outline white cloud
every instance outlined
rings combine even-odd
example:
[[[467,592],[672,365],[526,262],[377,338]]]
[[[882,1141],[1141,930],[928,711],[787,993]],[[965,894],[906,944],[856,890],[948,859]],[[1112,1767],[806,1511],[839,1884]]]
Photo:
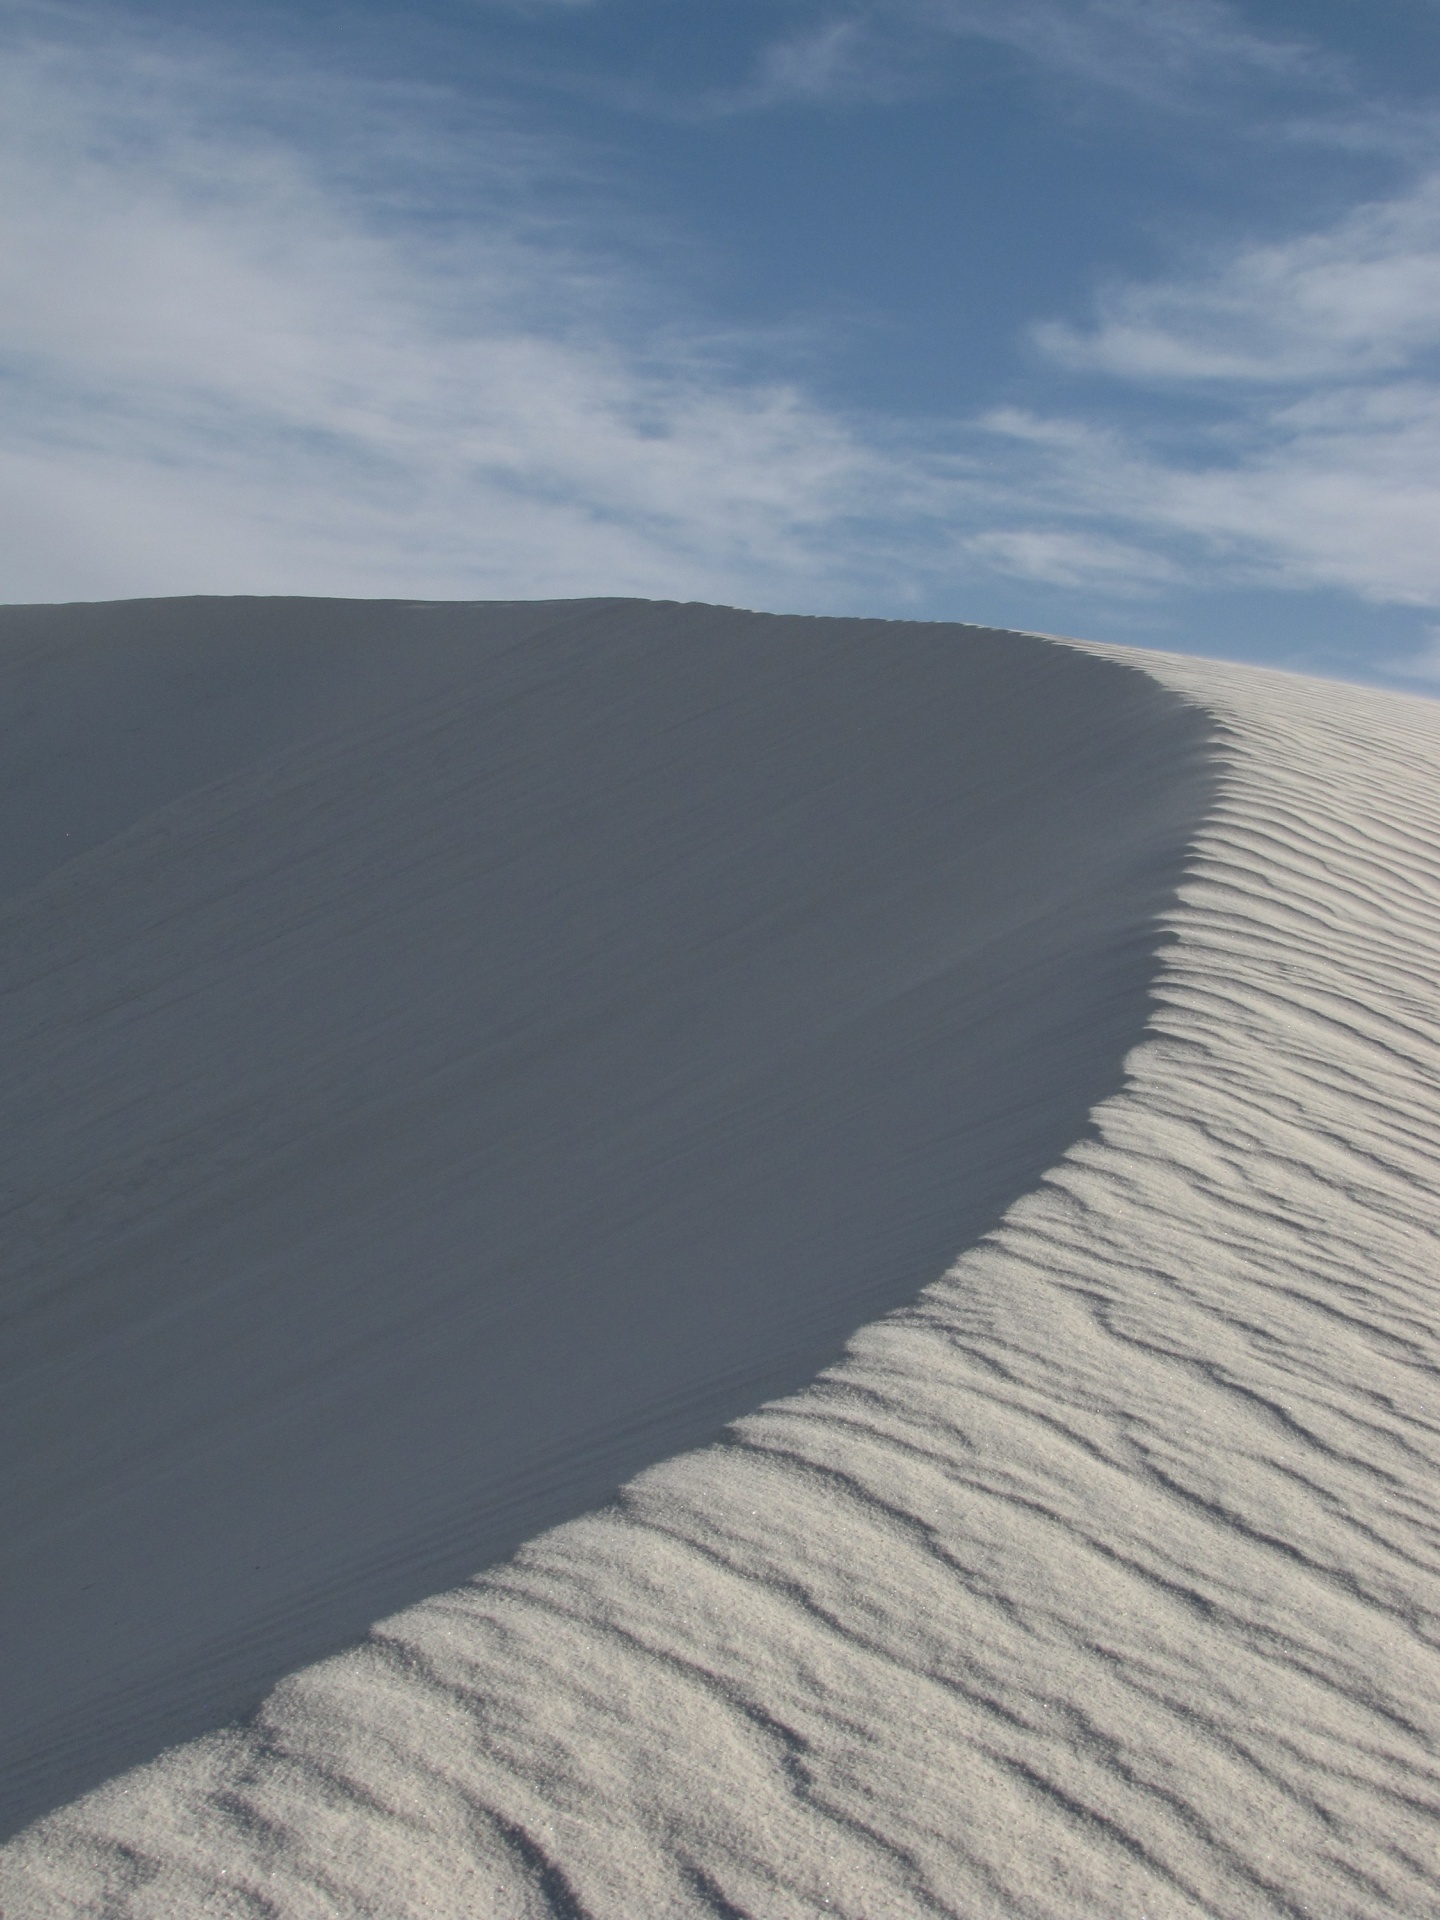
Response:
[[[1009,45],[1056,68],[1108,89],[1167,96],[1218,68],[1285,78],[1330,79],[1329,64],[1309,44],[1256,33],[1235,9],[1216,0],[904,0],[917,14],[952,34],[980,37]]]
[[[769,44],[761,52],[754,86],[735,98],[736,106],[755,107],[786,101],[816,101],[864,97],[886,92],[892,84],[859,19],[842,17],[823,21],[789,37]]]
[[[1440,608],[1440,387],[1428,358],[1437,343],[1440,189],[1431,181],[1314,234],[1245,249],[1165,282],[1110,291],[1093,326],[1041,335],[1053,364],[1090,380],[1088,419],[1059,409],[999,410],[972,426],[850,419],[763,371],[763,343],[711,339],[635,268],[598,254],[556,203],[576,205],[583,166],[500,126],[456,135],[443,94],[353,93],[315,73],[261,76],[211,49],[147,46],[50,7],[47,37],[13,31],[0,85],[0,382],[8,423],[0,457],[0,597],[13,600],[181,591],[278,591],[451,596],[635,593],[847,610],[942,601],[996,574],[1073,593],[1077,628],[1090,608],[1204,582],[1336,588],[1377,601]],[[1104,425],[1115,380],[1152,390],[1160,377],[1208,397],[1204,429],[1151,404],[1146,431]],[[818,85],[856,49],[842,37],[812,45],[788,81]],[[445,182],[454,176],[465,218],[445,217]],[[308,145],[299,122],[326,123]]]
[[[879,5],[853,7],[839,13],[824,11],[757,47],[750,78],[738,86],[713,88],[689,97],[656,94],[632,83],[618,96],[628,106],[685,120],[722,118],[789,106],[827,106],[902,100],[933,89],[937,79],[932,63],[927,70],[922,50],[935,39],[932,31],[907,16],[904,0],[896,13],[882,0]]]
[[[1333,65],[1310,44],[1258,34],[1222,0],[856,0],[855,4],[811,23],[765,48],[752,86],[711,100],[715,110],[735,111],[804,102],[892,99],[937,85],[936,61],[948,46],[975,39],[1010,48],[1047,71],[1109,94],[1119,93],[1154,103],[1214,104],[1204,85],[1217,77],[1279,80],[1329,92],[1339,81]]]
[[[982,424],[1012,451],[1004,470],[1034,519],[1067,520],[1149,548],[1197,582],[1342,589],[1377,603],[1440,607],[1440,389],[1434,358],[1440,343],[1440,177],[1430,175],[1388,202],[1364,205],[1326,229],[1262,246],[1251,245],[1169,281],[1111,289],[1092,328],[1038,328],[1038,345],[1067,370],[1205,400],[1203,416],[1151,403],[1143,427],[1098,426],[1072,416],[998,409]],[[1091,386],[1089,411],[1112,412],[1108,390]],[[1017,548],[1016,571],[1028,571],[1024,551]]]
[[[1429,685],[1440,686],[1440,627],[1432,626],[1428,631],[1425,643],[1414,652],[1392,658],[1382,664],[1385,671],[1395,677],[1419,681]]]
[[[1087,330],[1049,323],[1034,330],[1041,349],[1068,366],[1145,380],[1296,382],[1395,370],[1440,342],[1440,176],[1430,176],[1398,199],[1361,206],[1329,230],[1245,249],[1175,281],[1112,289],[1101,298],[1099,323]]]
[[[495,133],[486,149],[493,203],[521,209],[469,222],[464,234],[387,221],[384,200],[340,161],[326,176],[296,140],[272,129],[284,106],[260,79],[211,56],[179,57],[94,32],[12,44],[0,107],[0,359],[9,423],[0,469],[3,597],[49,597],[79,578],[92,593],[244,589],[499,595],[570,591],[729,594],[841,589],[833,536],[865,518],[876,524],[852,546],[854,569],[878,566],[920,479],[787,383],[746,376],[694,331],[634,324],[642,287],[583,250],[524,195],[526,155]]]
[[[996,528],[966,538],[963,551],[999,572],[1056,586],[1100,590],[1125,597],[1143,594],[1161,585],[1173,584],[1183,577],[1180,569],[1163,555],[1098,534],[1048,527]]]
[[[1093,430],[1076,421],[997,412],[984,423],[1017,450],[1006,471],[1034,517],[1064,515],[1150,547],[1195,581],[1211,584],[1260,584],[1300,589],[1338,588],[1378,603],[1440,607],[1440,391],[1423,383],[1317,395],[1287,407],[1258,410],[1181,449],[1153,450],[1137,437],[1113,429]]]

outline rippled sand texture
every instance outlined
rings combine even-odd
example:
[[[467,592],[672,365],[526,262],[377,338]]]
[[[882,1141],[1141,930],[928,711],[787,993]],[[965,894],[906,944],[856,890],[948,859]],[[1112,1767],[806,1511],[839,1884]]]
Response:
[[[30,1828],[0,1858],[5,1914],[645,1916],[930,1916],[1431,1915],[1440,1910],[1440,1584],[1436,1581],[1440,1402],[1440,706],[1232,666],[1083,648],[1067,658],[1165,688],[1203,720],[1219,769],[1154,966],[1148,1026],[1070,1148],[919,1298],[866,1326],[815,1383],[740,1420],[723,1441],[641,1472],[613,1506],[555,1529],[472,1582],[390,1617],[361,1645],[280,1683],[250,1723],[176,1749]]]
[[[613,602],[508,607],[199,601],[12,611],[0,682],[10,805],[0,811],[5,1035],[6,1326],[0,1345],[0,1625],[26,1657],[0,1671],[0,1838],[112,1775],[249,1711],[282,1676],[356,1642],[376,1619],[455,1584],[836,1361],[854,1329],[915,1298],[1081,1135],[1144,1026],[1157,929],[1212,782],[1204,717],[1137,674],[1031,637]]]

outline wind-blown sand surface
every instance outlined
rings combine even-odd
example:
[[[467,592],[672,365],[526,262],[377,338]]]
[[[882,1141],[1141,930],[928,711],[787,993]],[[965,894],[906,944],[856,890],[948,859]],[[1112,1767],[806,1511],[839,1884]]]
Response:
[[[8,740],[2,873],[8,1232],[0,1526],[8,1646],[0,1777],[18,1836],[0,1855],[0,1909],[9,1914],[538,1915],[1429,1915],[1439,1911],[1440,705],[1242,668],[949,627],[785,619],[621,601],[456,609],[313,602],[174,602],[7,611],[0,626],[0,722]]]

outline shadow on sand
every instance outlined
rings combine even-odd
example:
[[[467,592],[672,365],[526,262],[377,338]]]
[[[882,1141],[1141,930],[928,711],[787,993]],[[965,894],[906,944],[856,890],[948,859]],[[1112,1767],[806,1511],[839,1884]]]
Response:
[[[5,1831],[159,1750],[246,1711],[277,1676],[353,1641],[373,1620],[463,1578],[837,1357],[848,1334],[930,1282],[1080,1135],[1143,1029],[1162,913],[1211,785],[1207,721],[1136,671],[1032,638],[971,628],[762,616],[697,606],[611,601],[502,605],[190,600],[0,613],[0,721],[6,736],[0,922],[9,1039],[3,1103],[11,1226],[0,1422],[0,1526],[7,1660],[0,1751]]]

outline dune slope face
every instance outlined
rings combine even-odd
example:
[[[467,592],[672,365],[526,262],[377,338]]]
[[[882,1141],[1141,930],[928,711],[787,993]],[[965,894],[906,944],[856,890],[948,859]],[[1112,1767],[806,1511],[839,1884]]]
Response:
[[[486,607],[199,601],[9,611],[0,634],[0,887],[5,1036],[6,1324],[0,1384],[0,1584],[9,1647],[0,1712],[0,1790],[10,1830],[112,1774],[251,1709],[279,1676],[358,1640],[375,1619],[460,1581],[836,1359],[853,1329],[919,1294],[1078,1138],[1144,1028],[1158,927],[1212,784],[1208,717],[1135,671],[1030,637],[612,602]]]
[[[642,1472],[610,1507],[537,1538],[502,1567],[385,1620],[361,1646],[285,1680],[248,1723],[181,1747],[30,1829],[0,1859],[6,1914],[561,1915],[935,1916],[1432,1915],[1440,1906],[1440,1663],[1436,1610],[1440,1076],[1440,708],[1228,666],[1075,650],[1107,700],[1133,681],[1182,700],[1218,755],[1218,788],[1203,801],[1154,965],[1148,1021],[1086,1127],[944,1276],[862,1330],[811,1385],[740,1420],[720,1442]],[[1123,757],[1176,710],[1164,703],[1139,718]]]

